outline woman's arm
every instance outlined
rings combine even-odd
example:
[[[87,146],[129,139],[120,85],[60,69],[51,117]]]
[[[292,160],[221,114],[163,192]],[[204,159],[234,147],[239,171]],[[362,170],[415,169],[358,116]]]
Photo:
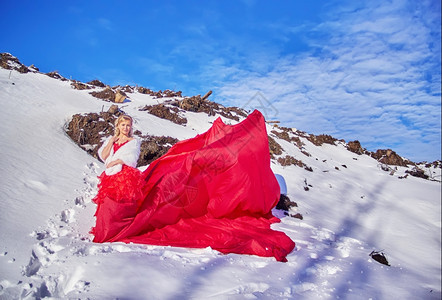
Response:
[[[117,152],[113,154],[112,159],[112,161],[108,162],[107,167],[109,167],[114,166],[118,164],[127,165],[135,168],[136,167],[140,152],[140,143],[138,139],[134,139],[129,142],[121,147]]]
[[[122,164],[123,166],[124,162],[120,159],[119,159],[112,161],[108,164],[105,166],[109,168],[114,166],[118,164]]]
[[[109,141],[102,151],[101,153],[101,157],[104,161],[109,157],[113,144],[119,139],[115,136],[113,136]]]

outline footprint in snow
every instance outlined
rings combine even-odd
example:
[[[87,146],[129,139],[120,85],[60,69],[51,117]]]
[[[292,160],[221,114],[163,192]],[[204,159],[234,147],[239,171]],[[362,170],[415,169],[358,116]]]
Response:
[[[358,244],[356,245],[361,245],[362,243],[358,240],[353,238],[347,237],[341,237],[335,246],[338,251],[340,252],[341,256],[341,257],[345,258],[350,256],[351,250],[353,245]]]
[[[74,219],[75,211],[74,209],[66,209],[61,212],[60,220],[65,223],[71,223],[75,222],[75,217]]]

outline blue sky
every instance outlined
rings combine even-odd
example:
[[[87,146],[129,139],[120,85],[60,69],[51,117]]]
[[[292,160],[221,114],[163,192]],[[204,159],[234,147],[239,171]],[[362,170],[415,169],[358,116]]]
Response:
[[[0,52],[10,52],[27,65],[34,64],[43,72],[57,70],[65,77],[83,81],[98,79],[110,85],[136,84],[158,90],[171,89],[183,91],[184,95],[204,94],[213,89],[211,99],[222,104],[248,108],[261,107],[267,118],[281,121],[282,125],[317,134],[325,133],[349,141],[357,139],[369,150],[390,148],[413,161],[432,161],[441,158],[441,4],[439,0],[409,1],[405,0],[379,1],[260,1],[256,0],[230,1],[42,1],[2,0]]]

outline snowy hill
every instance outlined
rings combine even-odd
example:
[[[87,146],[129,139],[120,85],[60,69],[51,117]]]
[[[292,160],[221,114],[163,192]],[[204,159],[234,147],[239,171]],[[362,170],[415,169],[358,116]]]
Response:
[[[273,258],[231,254],[223,255],[211,249],[193,249],[117,243],[93,244],[88,232],[94,224],[95,205],[90,201],[97,191],[97,177],[103,170],[103,165],[68,137],[65,129],[74,114],[107,111],[113,103],[91,96],[90,91],[102,91],[105,87],[78,90],[72,86],[73,81],[65,80],[60,76],[47,76],[34,67],[25,72],[18,60],[0,68],[0,93],[3,115],[0,125],[2,161],[0,211],[0,299],[118,299],[335,299],[441,299],[441,164],[417,165],[431,180],[406,175],[416,166],[388,166],[366,154],[357,154],[348,150],[346,142],[318,143],[309,135],[296,130],[289,130],[268,124],[267,132],[282,149],[273,156],[272,169],[286,179],[289,198],[299,204],[288,213],[303,215],[302,219],[290,217],[275,208],[274,213],[282,222],[273,226],[289,235],[296,244],[296,249],[287,257],[288,263],[278,262]],[[140,108],[183,97],[158,97],[133,90],[119,107],[135,119],[134,129],[148,135],[169,136],[181,140],[192,137],[207,130],[219,115],[180,110],[178,114],[188,120],[184,125],[160,118]],[[373,251],[384,251],[390,266],[378,263],[368,255]],[[234,124],[239,121],[221,116],[226,123]]]

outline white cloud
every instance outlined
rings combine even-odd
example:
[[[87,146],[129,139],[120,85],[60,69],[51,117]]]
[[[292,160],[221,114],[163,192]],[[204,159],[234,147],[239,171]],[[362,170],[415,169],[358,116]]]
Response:
[[[279,119],[286,125],[314,133],[327,133],[349,140],[358,139],[367,147],[392,147],[400,154],[415,160],[425,160],[440,159],[440,121],[441,117],[440,84],[440,27],[434,28],[440,15],[429,13],[431,6],[405,1],[380,2],[360,9],[344,9],[334,12],[333,18],[311,29],[326,35],[326,39],[313,39],[310,43],[316,51],[299,55],[286,55],[271,61],[272,70],[256,72],[252,64],[238,65],[229,68],[218,63],[207,68],[224,77],[227,71],[233,78],[217,88],[217,94],[228,104],[240,106],[259,91],[277,107]]]

